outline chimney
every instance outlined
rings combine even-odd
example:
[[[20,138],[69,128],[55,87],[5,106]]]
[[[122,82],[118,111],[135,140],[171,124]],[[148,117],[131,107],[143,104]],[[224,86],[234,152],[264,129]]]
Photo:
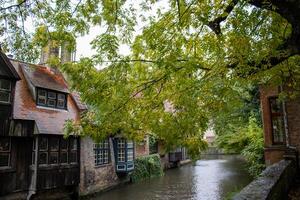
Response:
[[[59,57],[59,47],[56,43],[55,41],[49,41],[48,45],[42,48],[40,63],[39,64],[48,66],[50,64],[46,63],[48,62],[50,58],[55,57]]]
[[[62,64],[67,62],[71,62],[74,61],[73,55],[74,55],[72,50],[70,50],[69,45],[69,43],[68,42],[64,42],[61,46],[61,53],[60,51],[61,55],[60,53],[61,62]]]

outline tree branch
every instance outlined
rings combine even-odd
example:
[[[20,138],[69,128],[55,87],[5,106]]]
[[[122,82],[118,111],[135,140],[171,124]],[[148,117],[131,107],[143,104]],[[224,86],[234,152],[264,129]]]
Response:
[[[17,4],[11,5],[6,7],[0,8],[0,12],[6,10],[10,9],[14,7],[19,7],[27,1],[28,0],[24,0],[22,1]]]
[[[214,21],[209,21],[207,25],[209,26],[211,30],[215,32],[215,34],[220,35],[221,33],[220,23],[226,20],[229,15],[232,11],[238,2],[238,0],[232,0],[225,9],[223,13],[218,17],[213,20]]]

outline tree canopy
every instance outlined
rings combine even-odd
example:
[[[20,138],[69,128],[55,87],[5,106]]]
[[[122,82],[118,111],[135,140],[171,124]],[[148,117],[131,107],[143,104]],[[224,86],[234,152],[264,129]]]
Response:
[[[300,1],[278,0],[171,0],[167,1],[149,0],[142,0],[138,2],[122,0],[88,0],[70,1],[66,0],[46,1],[17,0],[14,4],[1,1],[0,13],[1,29],[0,33],[6,46],[20,59],[33,61],[38,53],[37,48],[45,45],[50,38],[59,42],[68,41],[75,47],[74,37],[88,33],[91,26],[105,27],[105,32],[99,34],[90,45],[97,51],[93,57],[80,59],[78,62],[65,64],[61,66],[68,75],[74,89],[80,92],[82,99],[90,106],[90,110],[83,117],[81,125],[70,123],[66,126],[68,131],[81,130],[83,134],[99,139],[114,134],[123,134],[138,140],[143,138],[145,134],[152,133],[165,142],[166,147],[170,149],[180,145],[188,147],[190,153],[195,154],[206,145],[202,141],[203,133],[211,120],[217,120],[216,113],[229,113],[233,110],[239,110],[243,114],[244,102],[252,100],[251,91],[259,84],[280,84],[288,81],[291,86],[295,85],[299,77],[300,29]],[[119,51],[120,44],[128,44],[132,54],[124,56]],[[26,32],[26,24],[30,20],[35,32]],[[106,66],[101,70],[95,69],[97,65]]]

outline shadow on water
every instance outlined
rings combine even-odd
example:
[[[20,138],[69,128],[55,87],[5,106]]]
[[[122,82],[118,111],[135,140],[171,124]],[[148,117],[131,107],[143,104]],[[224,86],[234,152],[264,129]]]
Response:
[[[234,191],[238,188],[242,188],[250,182],[251,178],[244,168],[244,161],[239,156],[225,155],[221,156],[206,156],[196,162],[194,165],[190,164],[179,168],[166,171],[165,176],[163,177],[141,182],[139,183],[126,185],[99,195],[91,199],[96,200],[120,200],[118,199],[127,200],[150,200],[159,199],[163,200],[167,199],[174,200],[219,200],[224,199],[227,193]]]

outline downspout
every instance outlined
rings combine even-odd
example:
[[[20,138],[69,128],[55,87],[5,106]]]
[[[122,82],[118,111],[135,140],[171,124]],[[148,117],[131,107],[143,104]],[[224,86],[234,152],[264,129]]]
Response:
[[[37,134],[35,138],[35,155],[34,166],[33,173],[32,177],[29,191],[26,199],[29,200],[31,199],[34,194],[36,194],[37,186],[37,181],[38,165],[38,158],[39,144],[38,146],[39,138]]]

